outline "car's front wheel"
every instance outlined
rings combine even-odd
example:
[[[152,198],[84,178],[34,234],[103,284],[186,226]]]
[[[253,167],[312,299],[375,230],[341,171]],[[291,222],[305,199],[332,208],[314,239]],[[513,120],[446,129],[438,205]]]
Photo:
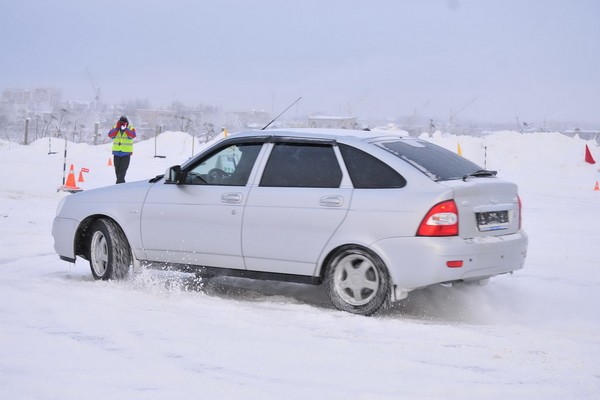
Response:
[[[375,254],[365,249],[357,247],[348,247],[340,250],[333,256],[327,266],[325,274],[325,281],[326,291],[333,305],[340,310],[362,315],[372,315],[389,304],[391,286],[388,272],[382,260]]]
[[[114,221],[107,219],[98,219],[92,225],[90,229],[89,254],[89,260],[92,273],[95,279],[109,280],[110,279],[122,279],[128,275],[132,261],[131,250],[125,235],[121,229]]]

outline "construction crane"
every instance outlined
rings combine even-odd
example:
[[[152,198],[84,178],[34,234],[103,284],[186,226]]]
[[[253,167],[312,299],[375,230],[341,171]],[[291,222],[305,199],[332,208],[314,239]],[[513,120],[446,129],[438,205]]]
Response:
[[[372,90],[369,90],[355,102],[351,105],[352,104],[348,103],[348,116],[352,116],[354,107],[360,103],[371,91]]]
[[[451,126],[453,123],[453,118],[461,112],[474,102],[477,98],[474,98],[469,102],[457,111],[458,112],[453,113],[451,109],[450,112],[450,120],[449,122]]]
[[[417,113],[417,111],[415,108],[415,118],[417,118],[421,113],[425,107],[429,104],[430,100],[430,99],[425,102],[425,103]]]
[[[92,86],[94,90],[94,96],[95,94],[94,101],[94,110],[96,110],[98,105],[100,102],[100,89],[96,87],[96,86],[93,80],[90,72],[88,68],[86,68],[87,73]]]

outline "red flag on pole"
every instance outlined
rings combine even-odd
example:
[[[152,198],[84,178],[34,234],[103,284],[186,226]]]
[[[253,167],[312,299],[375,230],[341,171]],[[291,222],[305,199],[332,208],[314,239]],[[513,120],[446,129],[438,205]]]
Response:
[[[594,160],[588,147],[586,143],[585,161],[591,164],[595,164],[595,160]]]

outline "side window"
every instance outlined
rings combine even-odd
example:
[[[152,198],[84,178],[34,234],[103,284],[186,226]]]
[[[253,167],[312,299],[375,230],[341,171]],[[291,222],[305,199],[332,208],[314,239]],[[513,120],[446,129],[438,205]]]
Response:
[[[339,188],[342,178],[342,173],[333,149],[332,145],[299,144],[295,143],[276,143],[271,153],[259,186],[268,187],[303,187],[326,188]]]
[[[239,186],[245,186],[262,145],[258,143],[240,144],[230,145],[217,150],[203,159],[191,169],[187,171],[185,183],[189,184]]]
[[[389,166],[378,159],[360,150],[350,146],[340,144],[340,149],[354,187],[367,189],[386,188],[401,188],[405,186],[406,182],[405,178]]]

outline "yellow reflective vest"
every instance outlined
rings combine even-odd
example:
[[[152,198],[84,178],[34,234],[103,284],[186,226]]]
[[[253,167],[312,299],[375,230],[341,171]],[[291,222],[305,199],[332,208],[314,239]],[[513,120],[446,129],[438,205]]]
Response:
[[[127,134],[127,130],[134,134],[133,135],[135,138],[135,128],[129,126],[126,131],[118,130],[116,134],[113,138],[113,142],[112,151],[114,152],[133,153],[133,139]],[[112,129],[117,129],[116,126]]]

